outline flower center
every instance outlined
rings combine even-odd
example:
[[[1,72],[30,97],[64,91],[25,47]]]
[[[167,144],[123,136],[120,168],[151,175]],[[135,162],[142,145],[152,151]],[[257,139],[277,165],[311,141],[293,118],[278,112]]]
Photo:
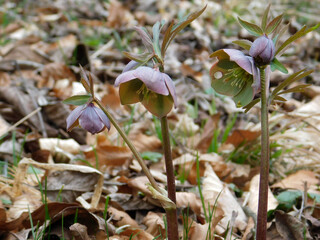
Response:
[[[227,71],[224,75],[221,80],[222,80],[226,82],[230,81],[231,86],[235,86],[241,88],[243,87],[246,82],[249,77],[250,79],[250,74],[240,67],[238,66],[239,67],[235,67],[228,70]]]

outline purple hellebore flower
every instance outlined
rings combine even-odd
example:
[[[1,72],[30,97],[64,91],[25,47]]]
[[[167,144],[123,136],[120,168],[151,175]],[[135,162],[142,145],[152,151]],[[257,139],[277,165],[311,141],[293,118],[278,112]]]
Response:
[[[67,130],[70,131],[75,127],[80,125],[82,128],[88,131],[93,134],[101,132],[106,128],[110,131],[110,121],[101,109],[97,107],[91,102],[86,104],[79,106],[73,110],[66,120],[67,122]]]
[[[251,102],[254,96],[260,89],[260,73],[259,69],[256,65],[254,59],[250,56],[245,55],[245,54],[238,50],[232,49],[221,49],[211,54],[211,57],[217,57],[218,61],[212,66],[210,70],[210,74],[212,81],[212,86],[218,93],[232,97],[238,107],[246,105]]]
[[[254,58],[255,63],[259,65],[265,65],[270,64],[273,59],[275,55],[275,46],[272,40],[270,39],[265,35],[262,36],[258,38],[253,42],[249,51],[249,55]]]
[[[145,66],[141,66],[133,70],[126,71],[121,74],[116,78],[115,82],[115,86],[119,86],[119,93],[121,102],[123,105],[127,104],[131,104],[141,102],[146,108],[149,111],[153,114],[161,118],[166,115],[171,111],[173,104],[176,108],[177,104],[177,99],[174,84],[171,78],[166,74],[161,72],[157,69]],[[134,63],[130,62],[128,65]],[[126,68],[124,69],[130,69],[130,67]]]

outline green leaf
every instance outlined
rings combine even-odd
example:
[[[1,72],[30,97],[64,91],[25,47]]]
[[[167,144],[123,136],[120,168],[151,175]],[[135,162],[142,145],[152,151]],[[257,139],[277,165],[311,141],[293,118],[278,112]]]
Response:
[[[161,153],[155,152],[150,152],[149,151],[141,153],[141,157],[145,160],[148,160],[154,162],[158,162],[159,160],[160,159],[161,159],[163,155]]]
[[[153,46],[155,53],[159,56],[161,56],[160,46],[159,44],[160,32],[161,26],[160,28],[160,23],[158,20],[153,26],[152,31],[153,29]]]
[[[62,102],[66,104],[79,106],[84,104],[87,103],[92,96],[90,95],[75,95],[73,96],[68,98],[62,101]]]
[[[299,71],[295,73],[294,73],[291,75],[285,80],[280,84],[279,85],[279,86],[274,89],[270,97],[272,99],[283,89],[292,83],[301,79],[307,76],[313,72],[315,70],[310,70],[306,71],[306,69],[303,69]]]
[[[251,34],[255,36],[259,36],[263,35],[263,32],[261,28],[257,25],[243,20],[239,17],[238,18],[239,22],[241,25],[242,26]]]
[[[310,84],[302,84],[297,86],[296,86],[292,88],[282,91],[277,94],[277,96],[288,93],[297,92],[303,92],[307,86],[308,87],[312,85]]]
[[[246,113],[254,106],[259,102],[260,102],[260,98],[256,98],[258,99],[255,99],[248,104],[243,107],[244,110],[245,108],[245,113]]]
[[[283,16],[283,14],[280,15],[275,18],[267,25],[265,33],[268,34],[270,34],[278,27],[282,20]]]
[[[261,26],[262,30],[265,31],[267,23],[268,17],[269,12],[271,4],[270,3],[264,12],[262,19]]]
[[[271,70],[272,72],[276,70],[276,69],[285,74],[288,74],[288,71],[282,63],[276,58],[274,58],[270,65]]]
[[[320,203],[320,194],[314,193],[308,193],[308,196],[313,199],[314,199],[316,203]]]
[[[293,42],[301,37],[314,30],[315,30],[320,27],[320,23],[312,27],[308,28],[308,30],[306,26],[303,27],[293,35],[286,40],[277,50],[275,55],[281,55],[283,50],[287,47]]]
[[[201,9],[201,10],[191,14],[184,20],[178,23],[174,26],[172,21],[165,33],[161,48],[161,54],[162,58],[164,58],[166,50],[171,42],[179,32],[183,29],[189,24],[197,18],[203,13],[207,6],[206,4],[206,6]]]
[[[128,58],[137,62],[143,63],[150,60],[154,54],[149,52],[140,53],[140,54],[133,53],[127,52],[123,52],[124,55]]]
[[[298,198],[300,198],[302,195],[301,191],[293,191],[290,190],[282,192],[275,198],[279,201],[279,204],[283,206],[287,209],[291,209],[297,202]]]
[[[245,49],[246,50],[250,50],[252,43],[251,41],[244,39],[240,40],[236,40],[231,43],[233,43]]]
[[[277,97],[276,95],[273,99],[273,101],[278,101],[285,102],[288,100],[282,97],[277,95]]]

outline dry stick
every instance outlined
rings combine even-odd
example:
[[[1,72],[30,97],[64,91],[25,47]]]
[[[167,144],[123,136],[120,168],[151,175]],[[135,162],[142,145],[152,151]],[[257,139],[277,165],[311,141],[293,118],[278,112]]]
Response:
[[[38,113],[41,109],[41,107],[39,107],[24,117],[13,125],[8,128],[4,134],[0,136],[0,138],[4,137],[6,134],[13,130],[19,125],[21,124],[29,118],[33,116],[34,114]]]
[[[256,240],[266,240],[267,226],[267,217],[268,195],[268,190],[269,168],[269,137],[268,114],[268,105],[267,92],[269,88],[266,83],[268,83],[265,78],[265,67],[260,67],[261,92],[261,155],[260,172],[259,195],[258,212],[257,219],[257,223]]]
[[[105,108],[100,100],[96,98],[94,98],[94,100],[101,109],[106,115],[109,119],[112,124],[116,129],[128,146],[139,163],[142,169],[147,177],[149,181],[153,187],[155,189],[160,193],[162,193],[158,185],[145,164],[139,153],[131,142],[121,128],[117,123],[111,114]]]
[[[167,186],[168,196],[170,200],[176,204],[176,197],[175,180],[173,164],[172,159],[170,142],[168,126],[167,116],[165,116],[161,118],[161,126],[163,141],[163,148],[165,160],[166,169],[167,177]],[[164,210],[166,210],[167,218],[167,223],[168,239],[171,240],[178,240],[179,238],[178,229],[177,212],[176,207],[174,208],[169,208]]]

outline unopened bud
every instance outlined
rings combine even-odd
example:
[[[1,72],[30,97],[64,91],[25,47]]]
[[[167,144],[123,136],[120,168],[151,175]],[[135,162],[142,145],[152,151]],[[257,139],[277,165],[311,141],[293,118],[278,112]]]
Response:
[[[249,51],[249,55],[253,57],[256,64],[259,65],[265,65],[270,64],[274,57],[275,53],[275,47],[273,41],[270,39],[265,35],[256,39],[253,43]]]

